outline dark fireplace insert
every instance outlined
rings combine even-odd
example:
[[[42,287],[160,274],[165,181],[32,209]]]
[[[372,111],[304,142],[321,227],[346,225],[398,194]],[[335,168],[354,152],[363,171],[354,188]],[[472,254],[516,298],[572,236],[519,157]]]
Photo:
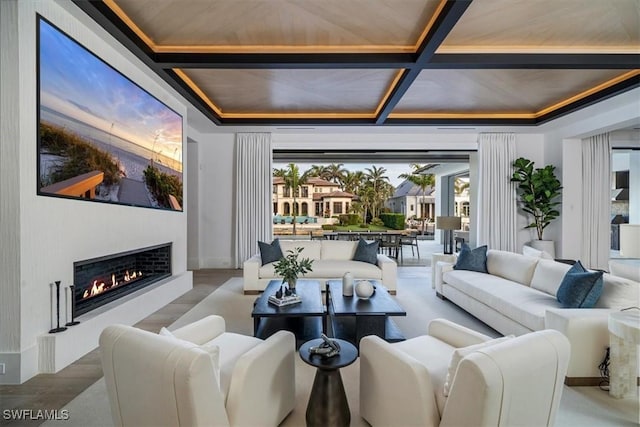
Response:
[[[171,264],[172,243],[158,245],[100,257],[74,262],[74,300],[72,306],[75,317],[88,312],[137,290],[150,285],[162,279],[172,275]]]

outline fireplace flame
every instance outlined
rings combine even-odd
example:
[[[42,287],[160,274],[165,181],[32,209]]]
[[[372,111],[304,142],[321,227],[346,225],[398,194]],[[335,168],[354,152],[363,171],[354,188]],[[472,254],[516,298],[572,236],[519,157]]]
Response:
[[[84,299],[93,297],[97,295],[101,294],[119,285],[133,281],[142,277],[142,271],[135,271],[131,273],[127,270],[124,275],[122,281],[118,281],[115,273],[111,273],[111,280],[110,284],[106,284],[103,280],[94,280],[92,286],[84,291],[82,298]]]

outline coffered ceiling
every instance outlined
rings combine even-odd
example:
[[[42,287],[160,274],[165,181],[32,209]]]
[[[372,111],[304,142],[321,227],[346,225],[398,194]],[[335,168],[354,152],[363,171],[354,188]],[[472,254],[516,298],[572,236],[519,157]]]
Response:
[[[218,125],[422,125],[537,125],[640,85],[640,0],[217,0],[73,0],[80,7]]]

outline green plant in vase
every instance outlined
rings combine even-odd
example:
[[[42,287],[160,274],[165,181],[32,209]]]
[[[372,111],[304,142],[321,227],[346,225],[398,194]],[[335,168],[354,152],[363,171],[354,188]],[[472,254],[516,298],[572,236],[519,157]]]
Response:
[[[308,258],[299,258],[300,253],[302,252],[303,248],[297,247],[297,248],[287,251],[287,255],[282,258],[275,263],[274,266],[275,273],[282,277],[283,279],[282,283],[287,283],[289,290],[293,293],[295,293],[296,281],[300,275],[304,275],[312,270],[313,261]]]

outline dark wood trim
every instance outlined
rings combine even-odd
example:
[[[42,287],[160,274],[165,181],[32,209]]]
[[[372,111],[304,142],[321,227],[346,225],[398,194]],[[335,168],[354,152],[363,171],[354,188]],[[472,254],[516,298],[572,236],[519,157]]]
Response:
[[[163,68],[179,68],[218,69],[343,69],[347,68],[354,69],[395,69],[411,67],[414,63],[414,54],[408,53],[282,53],[247,53],[243,54],[223,53],[156,53],[154,57],[157,64]]]
[[[389,114],[391,113],[418,76],[421,71],[423,66],[429,62],[437,49],[470,5],[473,0],[448,0],[441,12],[437,17],[433,25],[428,32],[417,52],[417,56],[413,65],[405,71],[393,89],[390,96],[386,99],[380,111],[376,120],[376,124],[384,124]]]
[[[549,113],[539,117],[535,120],[537,125],[542,124],[594,104],[636,88],[640,86],[640,75],[636,75],[593,94],[552,111]]]
[[[253,290],[245,290],[243,291],[244,295],[260,295],[262,292],[263,291]]]
[[[541,54],[530,54],[508,53],[503,54],[493,53],[444,54],[434,54],[429,63],[425,65],[424,69],[630,69],[637,69],[640,63],[640,54],[551,54],[547,53]]]
[[[598,386],[604,383],[608,386],[608,381],[603,378],[599,377],[565,377],[565,382],[564,380],[565,385],[570,386]],[[640,377],[637,377],[637,385],[640,386]]]

